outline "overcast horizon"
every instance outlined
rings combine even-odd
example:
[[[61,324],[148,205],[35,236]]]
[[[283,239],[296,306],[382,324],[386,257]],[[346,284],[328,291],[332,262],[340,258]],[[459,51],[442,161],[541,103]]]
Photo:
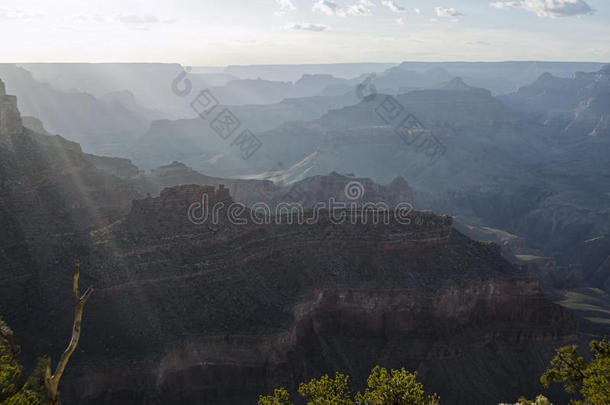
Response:
[[[0,0],[0,34],[12,40],[3,42],[1,62],[24,63],[47,62],[162,62],[201,66],[349,63],[398,63],[402,61],[567,61],[606,62],[610,60],[610,50],[606,42],[610,34],[610,5],[601,0],[530,0],[508,1],[482,0],[440,0],[433,2],[422,0],[257,0],[247,3],[231,0],[216,5],[210,0],[150,1],[132,0],[116,2],[60,0],[52,3],[41,0],[24,0],[16,7],[6,0]]]

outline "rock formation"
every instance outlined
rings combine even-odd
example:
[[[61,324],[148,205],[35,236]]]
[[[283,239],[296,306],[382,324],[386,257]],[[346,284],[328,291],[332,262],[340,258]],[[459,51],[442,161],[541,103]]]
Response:
[[[228,187],[236,201],[242,202],[248,205],[258,202],[268,202],[271,196],[280,188],[268,180],[251,180],[220,178],[208,176],[200,173],[194,170],[182,163],[176,161],[170,164],[162,166],[152,170],[146,177],[147,185],[146,190],[154,195],[158,195],[163,188],[187,184],[196,184],[214,186],[218,186],[222,184]]]
[[[50,326],[46,323],[46,316],[53,305],[59,301],[58,309],[71,313],[73,309],[62,307],[63,297],[55,296],[55,291],[65,289],[64,282],[68,276],[62,268],[68,267],[85,243],[89,231],[115,221],[130,211],[131,200],[142,196],[134,186],[113,175],[98,169],[81,149],[80,145],[60,137],[40,134],[22,126],[14,97],[2,93],[0,108],[0,307],[5,317],[19,332],[28,355],[33,357],[52,351],[34,348],[43,341],[40,331]],[[69,330],[71,325],[62,324],[60,315],[60,329]],[[41,291],[48,290],[49,296]]]
[[[90,93],[79,92],[75,90],[63,91],[57,89],[52,85],[36,80],[29,71],[15,65],[0,63],[0,76],[6,84],[11,93],[19,96],[19,107],[22,114],[36,117],[42,121],[50,132],[57,133],[83,144],[87,150],[99,153],[111,151],[118,154],[122,149],[115,146],[135,137],[147,129],[148,123],[148,117],[138,111],[131,110],[118,103],[105,101],[95,97]]]
[[[12,135],[21,132],[22,126],[20,114],[18,109],[16,96],[12,95],[7,95],[4,82],[0,79],[0,135]]]
[[[159,197],[137,200],[127,218],[94,233],[94,245],[87,260],[97,290],[88,309],[87,334],[81,338],[85,353],[65,377],[74,403],[180,403],[251,404],[259,395],[281,384],[294,391],[296,382],[338,370],[349,373],[355,381],[363,380],[374,364],[418,370],[427,388],[439,392],[448,404],[485,403],[539,390],[537,380],[555,346],[576,338],[575,323],[567,312],[544,297],[536,281],[525,277],[502,258],[496,245],[471,241],[453,229],[451,218],[413,211],[409,225],[393,221],[387,225],[335,223],[324,219],[306,226],[288,222],[239,225],[226,220],[226,208],[216,223],[194,224],[186,218],[189,205],[206,195],[209,202],[232,202],[225,188],[185,185],[165,189]]]
[[[281,384],[294,391],[296,382],[341,370],[360,382],[375,364],[418,370],[427,388],[438,392],[448,404],[490,403],[539,393],[538,379],[555,347],[577,339],[576,325],[570,314],[544,296],[537,284],[501,257],[497,245],[472,241],[452,228],[452,217],[417,211],[407,214],[408,221],[337,223],[324,216],[308,224],[294,223],[286,213],[271,223],[238,222],[252,216],[251,210],[241,209],[230,219],[231,187],[187,185],[166,188],[158,197],[142,197],[129,162],[87,157],[76,143],[16,126],[15,103],[0,104],[5,132],[0,134],[0,308],[20,338],[29,361],[40,353],[60,353],[71,323],[71,301],[55,293],[72,283],[72,273],[66,271],[75,256],[89,269],[82,280],[97,289],[88,302],[83,335],[60,387],[65,404],[252,404],[258,396]],[[333,175],[303,182],[304,187],[321,192],[313,199],[342,193],[343,182],[352,176]],[[217,221],[196,224],[187,214],[194,203],[202,203],[204,194],[210,203],[223,203]],[[399,179],[389,189],[366,183],[374,198],[410,198],[412,189]]]
[[[331,198],[339,202],[362,204],[384,202],[390,207],[402,203],[409,203],[415,206],[415,192],[402,177],[397,177],[389,185],[381,185],[377,184],[369,178],[360,177],[349,174],[340,174],[334,171],[326,175],[313,176],[280,188],[273,194],[272,201],[274,205],[281,202],[299,202],[305,207],[312,207],[319,202],[328,204]],[[350,185],[357,187],[353,191],[359,195],[352,196],[348,195]]]

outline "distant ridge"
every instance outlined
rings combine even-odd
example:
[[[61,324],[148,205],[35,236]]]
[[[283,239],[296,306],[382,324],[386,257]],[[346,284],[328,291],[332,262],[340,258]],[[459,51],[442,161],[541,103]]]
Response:
[[[455,77],[450,81],[439,86],[435,88],[437,89],[444,90],[481,90],[480,88],[474,87],[467,84],[459,77]]]

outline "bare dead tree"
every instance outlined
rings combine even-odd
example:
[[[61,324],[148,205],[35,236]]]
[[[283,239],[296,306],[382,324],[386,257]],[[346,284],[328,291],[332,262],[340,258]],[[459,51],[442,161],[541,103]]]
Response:
[[[59,398],[58,385],[70,357],[76,349],[79,339],[81,331],[81,324],[84,306],[87,300],[93,292],[93,288],[89,287],[82,296],[79,293],[78,286],[78,282],[80,274],[80,263],[75,260],[75,272],[73,280],[73,293],[75,304],[75,312],[71,339],[68,346],[62,354],[60,359],[53,374],[51,374],[51,362],[48,357],[44,359],[45,363],[45,371],[44,380],[48,395],[48,401],[49,405],[59,405]]]

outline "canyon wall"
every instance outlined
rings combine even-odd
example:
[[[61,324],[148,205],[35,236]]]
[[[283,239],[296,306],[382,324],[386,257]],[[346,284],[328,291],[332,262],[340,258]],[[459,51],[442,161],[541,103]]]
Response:
[[[539,393],[538,377],[552,355],[552,348],[578,339],[573,317],[543,296],[537,284],[501,258],[497,245],[472,241],[452,228],[452,218],[427,212],[410,212],[399,222],[393,215],[388,223],[333,221],[326,214],[309,224],[298,224],[289,213],[273,217],[279,221],[238,225],[228,217],[231,187],[186,185],[166,189],[157,197],[144,198],[135,186],[122,178],[136,175],[128,162],[89,158],[76,143],[22,128],[13,98],[3,95],[0,105],[0,312],[14,329],[23,346],[25,364],[33,364],[35,357],[48,352],[55,360],[69,339],[73,312],[71,290],[74,258],[81,259],[81,284],[96,288],[86,306],[81,340],[60,387],[64,404],[251,404],[262,394],[281,384],[294,391],[296,382],[338,371],[349,373],[357,384],[375,364],[418,370],[427,389],[439,392],[446,404],[496,403]],[[225,203],[218,221],[197,224],[188,218],[189,207],[202,201],[205,194],[211,203]],[[330,195],[342,191],[334,181],[319,189]],[[237,213],[237,219],[252,218],[247,208]],[[396,198],[410,194],[405,183]]]
[[[17,105],[17,98],[13,95],[7,95],[4,82],[0,81],[0,134],[9,135],[21,132],[22,124],[21,119]]]
[[[427,389],[437,391],[447,404],[496,403],[540,392],[538,380],[556,346],[578,339],[573,317],[543,296],[537,282],[525,276],[503,259],[496,244],[474,242],[452,229],[452,219],[427,212],[411,212],[411,223],[367,224],[336,223],[322,219],[314,224],[281,223],[236,225],[230,221],[197,225],[187,219],[188,206],[208,195],[210,201],[232,202],[225,189],[187,185],[164,190],[160,197],[135,201],[131,213],[123,220],[94,233],[94,246],[82,263],[97,290],[88,304],[81,349],[66,377],[64,394],[69,403],[252,404],[260,395],[282,385],[294,392],[297,382],[337,371],[349,373],[355,384],[361,383],[374,365],[417,369]]]

